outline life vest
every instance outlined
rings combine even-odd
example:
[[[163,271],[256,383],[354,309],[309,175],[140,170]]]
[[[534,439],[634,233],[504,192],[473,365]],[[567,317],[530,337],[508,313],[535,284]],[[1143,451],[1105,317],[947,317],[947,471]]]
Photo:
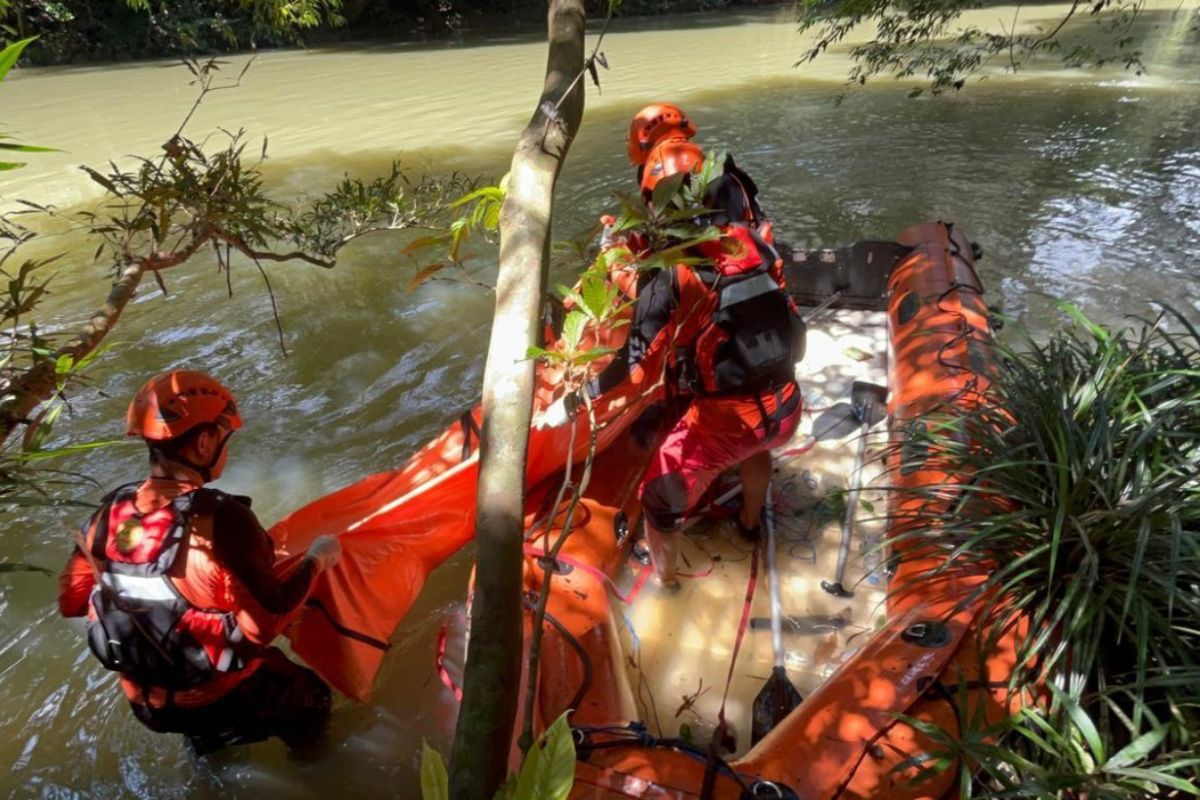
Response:
[[[224,500],[224,494],[205,488],[181,495],[168,504],[145,514],[136,510],[137,483],[121,487],[107,497],[91,523],[90,554],[100,573],[89,600],[88,637],[90,649],[107,669],[117,671],[133,683],[173,690],[192,688],[209,680],[218,672],[234,672],[246,666],[246,641],[233,613],[194,607],[179,591],[170,577],[177,564],[186,564],[187,542],[198,507]]]
[[[697,249],[710,263],[698,268],[681,267],[681,302],[687,292],[705,291],[706,296],[692,299],[709,313],[689,349],[682,355],[684,388],[705,395],[758,393],[778,389],[794,380],[795,364],[804,357],[806,328],[776,275],[782,275],[778,255],[772,246],[745,224],[727,224],[718,240],[700,245]]]

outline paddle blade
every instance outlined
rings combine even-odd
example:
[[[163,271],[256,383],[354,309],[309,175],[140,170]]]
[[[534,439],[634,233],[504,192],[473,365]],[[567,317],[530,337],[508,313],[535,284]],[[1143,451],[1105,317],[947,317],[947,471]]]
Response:
[[[755,698],[752,709],[751,745],[756,744],[793,710],[801,704],[803,698],[788,677],[785,668],[776,666],[763,688]]]

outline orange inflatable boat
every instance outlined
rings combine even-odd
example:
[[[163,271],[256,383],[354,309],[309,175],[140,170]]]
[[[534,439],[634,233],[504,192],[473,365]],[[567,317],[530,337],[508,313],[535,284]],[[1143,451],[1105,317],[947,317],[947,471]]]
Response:
[[[971,579],[925,580],[936,563],[924,558],[899,558],[890,593],[876,593],[884,611],[873,630],[860,633],[852,653],[838,653],[802,703],[754,747],[732,741],[733,756],[712,752],[706,736],[680,736],[660,719],[655,731],[639,705],[629,662],[635,646],[645,661],[646,628],[637,646],[619,626],[625,605],[614,590],[624,560],[622,522],[638,515],[631,484],[613,480],[587,491],[585,520],[565,542],[551,583],[536,706],[543,726],[569,708],[579,754],[573,797],[737,798],[752,797],[845,798],[911,798],[943,796],[958,779],[953,768],[916,783],[918,756],[932,751],[935,744],[899,715],[930,723],[950,732],[979,707],[990,723],[1016,711],[1004,683],[1014,664],[1013,640],[1003,637],[981,662],[976,653],[977,608],[958,609]],[[930,224],[907,229],[897,242],[908,251],[889,271],[885,325],[891,354],[887,380],[890,391],[889,418],[893,441],[901,440],[903,429],[948,404],[964,407],[977,402],[988,384],[990,330],[971,244],[950,225]],[[753,602],[745,599],[754,569],[726,569],[730,591],[667,597],[642,597],[633,603],[659,603],[664,609],[650,624],[675,629],[658,650],[692,655],[683,622],[690,615],[701,615],[709,644],[729,655],[710,672],[709,722],[723,682],[730,687],[730,730],[747,740],[749,701],[770,669],[763,662],[755,665],[737,645]],[[888,491],[887,536],[919,525],[926,508],[916,493]],[[883,478],[888,485],[909,489],[942,484],[948,478],[933,461],[923,466],[909,459]],[[610,476],[643,457],[631,441],[598,456],[596,473]],[[701,675],[690,693],[681,693],[673,716],[702,721],[697,696],[705,693],[703,669],[691,670]],[[532,595],[546,590],[541,546],[527,546],[527,588]],[[699,607],[710,600],[729,607],[724,626],[711,627],[712,614]],[[689,668],[660,656],[655,665],[675,672]],[[784,570],[796,575],[809,567],[783,557]],[[527,521],[539,538],[546,521],[532,514]],[[675,699],[655,710],[669,718]],[[660,690],[670,690],[671,678],[659,682]]]
[[[988,387],[990,330],[971,243],[952,225],[935,223],[911,227],[893,244],[794,257],[789,289],[808,307],[831,295],[838,300],[810,322],[809,353],[798,374],[810,414],[794,442],[777,454],[774,505],[780,526],[779,569],[788,616],[788,672],[806,698],[753,747],[749,741],[749,705],[770,670],[770,652],[755,613],[764,607],[754,548],[724,534],[720,523],[689,531],[682,592],[668,595],[646,585],[646,571],[628,557],[640,512],[635,490],[654,443],[629,434],[628,427],[662,395],[658,386],[637,397],[612,398],[596,409],[599,426],[593,475],[575,514],[573,528],[551,565],[546,554],[560,534],[566,507],[553,508],[567,458],[582,459],[588,438],[579,419],[575,452],[567,454],[568,428],[532,433],[526,504],[526,590],[531,601],[548,592],[535,703],[535,728],[540,730],[566,711],[575,735],[578,758],[573,798],[910,798],[943,796],[956,778],[953,768],[915,783],[916,765],[936,744],[904,719],[924,721],[952,732],[967,714],[997,721],[1017,709],[1004,687],[1015,658],[1011,631],[979,659],[975,633],[989,622],[964,600],[972,576],[928,580],[935,557],[902,548],[883,558],[889,538],[920,527],[928,507],[904,491],[946,482],[935,457],[899,459],[905,430],[944,406],[970,407]],[[398,471],[377,475],[304,507],[271,530],[284,550],[298,553],[316,534],[340,533],[346,553],[288,633],[296,650],[336,687],[356,698],[366,698],[391,634],[433,568],[468,541],[472,532],[478,410],[465,416]],[[885,380],[889,390],[887,425],[868,435],[868,454],[892,454],[887,469],[869,457],[874,473],[863,496],[886,496],[887,515],[865,501],[855,529],[862,554],[851,563],[848,594],[832,597],[819,586],[831,571],[838,512],[831,510],[850,476],[846,464],[861,428],[836,422],[853,407],[842,401],[853,380]],[[538,408],[548,404],[559,376],[545,369],[539,376]],[[719,717],[728,720],[722,748],[708,745]],[[617,327],[604,344],[616,347],[626,327]]]

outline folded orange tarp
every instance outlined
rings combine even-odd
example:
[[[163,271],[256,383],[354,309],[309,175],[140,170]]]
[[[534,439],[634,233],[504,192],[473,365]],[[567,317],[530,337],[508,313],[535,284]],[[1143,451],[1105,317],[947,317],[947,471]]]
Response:
[[[324,534],[338,535],[344,550],[341,562],[320,577],[310,597],[285,632],[295,652],[335,688],[360,702],[368,699],[390,637],[420,592],[429,573],[470,541],[474,532],[479,435],[482,414],[478,406],[412,457],[406,465],[394,471],[376,474],[310,503],[284,518],[269,531],[282,555],[298,559],[315,537]],[[598,451],[606,448],[662,393],[660,384],[636,390],[638,394],[613,393],[596,401]],[[531,429],[525,485],[532,486],[563,468],[567,460],[571,428]],[[539,367],[534,414],[548,405],[559,391],[560,373],[556,368]],[[575,421],[575,461],[584,458],[588,445],[588,420],[581,412]],[[623,340],[627,327],[618,325],[606,338]],[[602,344],[620,346],[620,340]]]

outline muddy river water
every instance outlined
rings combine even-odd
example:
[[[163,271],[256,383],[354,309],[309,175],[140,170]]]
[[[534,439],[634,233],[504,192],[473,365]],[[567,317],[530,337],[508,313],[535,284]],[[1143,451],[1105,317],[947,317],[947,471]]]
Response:
[[[1200,44],[1195,3],[1147,5],[1136,28],[1149,73],[1069,71],[1047,61],[1011,77],[997,72],[955,97],[908,99],[909,86],[887,81],[848,93],[839,105],[847,63],[841,51],[799,70],[791,67],[804,48],[786,11],[625,21],[607,38],[603,95],[590,90],[587,115],[562,180],[556,232],[564,236],[584,230],[631,176],[623,158],[628,116],[648,100],[674,99],[695,118],[703,145],[727,147],[758,180],[780,238],[800,247],[889,238],[917,220],[953,219],[984,247],[981,273],[993,301],[1036,330],[1054,324],[1052,297],[1068,299],[1102,322],[1151,312],[1148,300],[1166,299],[1193,319],[1200,318]],[[167,274],[170,296],[147,289],[131,305],[61,431],[71,438],[116,438],[128,397],[152,371],[185,366],[210,370],[238,392],[247,426],[234,440],[224,487],[252,495],[265,521],[367,473],[396,465],[477,398],[493,297],[476,286],[440,282],[407,292],[413,265],[402,256],[403,236],[382,235],[355,242],[333,272],[292,263],[270,267],[289,350],[283,358],[260,277],[248,264],[235,269],[229,298],[224,279],[206,259]],[[203,762],[192,760],[177,737],[155,737],[132,720],[115,684],[84,649],[81,625],[55,616],[53,580],[37,574],[4,575],[0,594],[0,795],[47,797],[415,797],[421,737],[445,747],[451,705],[433,669],[437,629],[463,600],[471,553],[462,553],[436,574],[394,639],[373,703],[339,703],[327,743],[301,759],[274,743],[231,749]],[[269,137],[268,183],[280,197],[327,188],[344,173],[379,175],[397,153],[411,169],[500,175],[540,86],[546,48],[539,32],[514,32],[433,44],[381,44],[260,55],[238,88],[208,97],[188,130],[198,138],[220,126]],[[95,195],[78,165],[152,152],[177,126],[195,94],[183,69],[167,62],[25,72],[0,86],[4,125],[26,141],[61,148],[4,177],[0,193],[8,209],[19,197],[69,207]],[[0,533],[0,558],[59,568],[69,551],[71,513],[7,510]],[[90,247],[68,259],[44,314],[48,323],[76,325],[104,294],[105,270],[89,262]],[[73,464],[106,488],[139,475],[145,461],[138,447],[112,447]],[[487,279],[493,254],[476,247],[479,274]],[[1052,6],[1022,11],[1030,26]],[[986,14],[1011,21],[1013,10],[993,7]]]

